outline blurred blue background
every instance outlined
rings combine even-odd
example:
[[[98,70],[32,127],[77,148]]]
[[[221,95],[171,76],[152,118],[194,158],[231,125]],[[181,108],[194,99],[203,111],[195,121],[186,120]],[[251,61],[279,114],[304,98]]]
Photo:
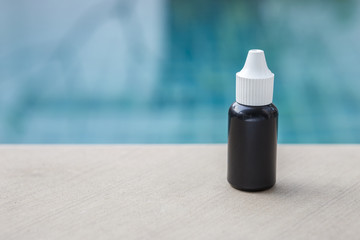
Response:
[[[265,51],[269,67],[275,74],[274,102],[280,111],[279,134],[279,143],[360,143],[360,2],[355,0],[305,1],[249,1],[113,0],[80,0],[76,1],[34,0],[0,0],[0,143],[224,143],[227,139],[227,111],[231,103],[235,101],[235,73],[242,69],[248,49],[259,48]]]

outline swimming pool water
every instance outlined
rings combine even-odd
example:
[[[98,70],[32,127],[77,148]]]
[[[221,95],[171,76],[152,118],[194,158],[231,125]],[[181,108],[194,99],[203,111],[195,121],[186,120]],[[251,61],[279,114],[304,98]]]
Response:
[[[34,3],[23,1],[2,1],[0,9],[0,25],[2,49],[0,53],[0,142],[5,143],[222,143],[227,141],[227,109],[235,99],[235,73],[242,68],[248,49],[259,48],[265,51],[269,68],[275,73],[274,103],[279,108],[279,143],[360,143],[360,66],[360,9],[358,1],[200,1],[160,0],[118,1],[82,0]]]

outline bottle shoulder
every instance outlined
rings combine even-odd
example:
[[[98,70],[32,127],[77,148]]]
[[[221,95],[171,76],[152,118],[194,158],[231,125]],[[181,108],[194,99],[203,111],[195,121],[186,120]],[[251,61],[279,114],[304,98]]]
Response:
[[[245,120],[254,120],[269,119],[278,117],[278,110],[275,105],[271,103],[271,104],[263,106],[249,106],[240,104],[236,102],[235,102],[230,106],[229,111],[229,117],[234,117],[239,118]]]

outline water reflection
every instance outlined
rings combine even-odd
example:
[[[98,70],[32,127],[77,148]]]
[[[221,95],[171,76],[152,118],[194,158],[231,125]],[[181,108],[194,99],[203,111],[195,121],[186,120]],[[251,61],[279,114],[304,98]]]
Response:
[[[360,24],[359,3],[355,1],[225,1],[196,1],[164,0],[110,1],[90,0],[92,1],[30,3],[25,1],[3,1],[0,10],[1,44],[5,46],[0,54],[0,138],[2,142],[59,143],[107,143],[226,142],[227,108],[235,98],[235,72],[240,70],[248,49],[261,48],[265,50],[269,66],[275,74],[275,92],[274,101],[280,111],[279,142],[360,142],[359,106],[360,96],[357,92],[360,86],[358,61],[360,54]]]

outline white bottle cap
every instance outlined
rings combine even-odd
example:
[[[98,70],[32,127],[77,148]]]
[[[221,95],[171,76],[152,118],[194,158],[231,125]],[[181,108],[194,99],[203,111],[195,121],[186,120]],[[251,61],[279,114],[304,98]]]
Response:
[[[268,69],[265,58],[264,51],[255,49],[257,50],[250,50],[248,53],[245,64],[243,68],[240,72],[236,73],[236,102],[237,102],[243,105],[254,106],[262,106],[267,105],[272,103],[273,95],[274,78],[274,74]]]

